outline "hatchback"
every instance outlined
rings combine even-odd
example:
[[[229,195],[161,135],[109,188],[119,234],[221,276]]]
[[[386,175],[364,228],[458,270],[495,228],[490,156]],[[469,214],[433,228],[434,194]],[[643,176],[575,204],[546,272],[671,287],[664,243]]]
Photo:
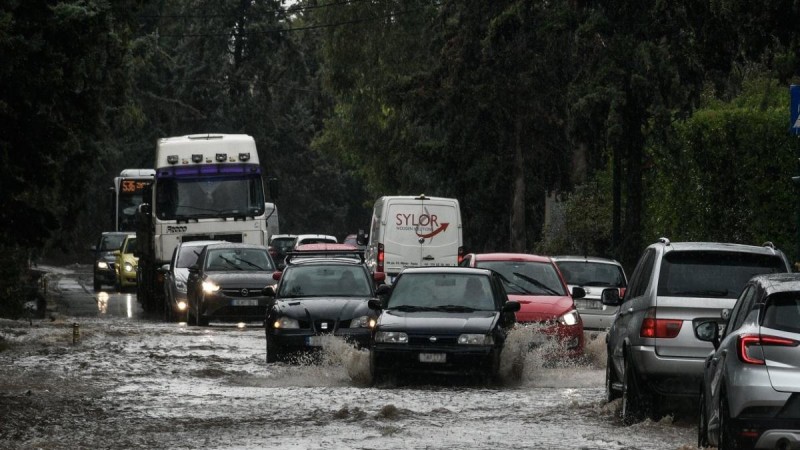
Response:
[[[582,287],[585,292],[585,297],[575,300],[575,305],[582,318],[584,330],[604,331],[609,328],[616,317],[619,308],[606,305],[601,302],[601,293],[606,288],[618,288],[620,297],[624,296],[627,285],[627,279],[622,265],[616,260],[598,257],[580,256],[552,256],[553,260],[559,268],[571,291],[576,287]]]
[[[726,308],[722,315],[729,317],[720,336],[721,318],[700,321],[694,328],[697,339],[712,343],[715,349],[706,359],[699,405],[698,443],[702,448],[711,444],[723,449],[739,448],[790,449],[800,448],[800,274],[773,274],[754,277],[748,282],[729,315]]]

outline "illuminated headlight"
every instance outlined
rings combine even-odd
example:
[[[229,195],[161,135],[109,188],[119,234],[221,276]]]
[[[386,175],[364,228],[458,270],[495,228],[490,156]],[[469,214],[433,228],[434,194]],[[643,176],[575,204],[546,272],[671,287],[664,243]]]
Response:
[[[567,313],[559,317],[559,322],[563,325],[572,326],[577,324],[580,320],[579,314],[577,310],[572,310]]]
[[[184,301],[179,301],[177,304],[178,310],[182,311],[186,310],[187,306],[188,306],[186,302]]]
[[[220,286],[212,282],[206,281],[205,280],[202,284],[203,291],[206,293],[212,293],[216,292],[220,290]]]
[[[386,332],[380,331],[375,333],[375,341],[379,343],[385,343],[404,344],[408,343],[408,337],[407,333],[403,332]]]
[[[352,319],[350,324],[350,328],[371,328],[374,324],[375,320],[367,316],[362,316]]]
[[[108,263],[107,263],[103,261],[98,261],[97,263],[97,267],[98,269],[102,269],[104,270],[109,268]]]
[[[461,334],[458,339],[458,344],[467,345],[493,345],[494,341],[493,336],[484,334]]]
[[[286,317],[279,317],[274,323],[274,328],[279,329],[295,329],[299,328],[299,322],[295,319],[290,318]]]
[[[130,263],[126,262],[124,265],[124,268],[125,272],[133,272],[134,270],[134,266]]]

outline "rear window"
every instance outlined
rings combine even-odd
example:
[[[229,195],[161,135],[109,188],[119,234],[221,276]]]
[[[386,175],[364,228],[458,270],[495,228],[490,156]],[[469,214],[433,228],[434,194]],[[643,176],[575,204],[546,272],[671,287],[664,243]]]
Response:
[[[700,297],[737,298],[748,280],[755,275],[773,273],[779,273],[787,271],[782,259],[778,256],[747,253],[702,251],[673,251],[666,254],[662,262],[658,286],[658,295],[682,297]]]
[[[613,264],[583,261],[559,261],[557,264],[568,284],[583,286],[597,286],[620,287],[626,287],[625,277],[622,268]]]
[[[774,294],[768,297],[762,326],[787,332],[800,333],[800,292],[784,292]]]
[[[361,266],[327,265],[310,265],[306,266],[296,265],[286,270],[282,276],[278,293],[280,297],[368,297],[372,295],[371,286],[371,281],[366,272]]]

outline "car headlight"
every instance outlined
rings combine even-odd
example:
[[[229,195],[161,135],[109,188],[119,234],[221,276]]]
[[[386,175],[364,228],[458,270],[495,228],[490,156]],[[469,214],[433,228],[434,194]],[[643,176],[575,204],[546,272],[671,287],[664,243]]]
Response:
[[[493,336],[485,334],[461,334],[458,339],[458,344],[469,345],[493,345],[494,341]]]
[[[572,326],[577,324],[580,320],[579,314],[577,310],[572,310],[559,317],[559,322],[563,325]]]
[[[126,262],[124,265],[124,269],[126,272],[130,272],[134,271],[134,266],[130,263]]]
[[[177,304],[178,310],[181,311],[185,311],[188,306],[186,302],[184,301],[179,301]]]
[[[98,261],[97,264],[97,268],[100,269],[106,270],[109,267],[107,262],[103,261]]]
[[[276,319],[274,323],[274,328],[279,329],[299,329],[299,322],[295,319],[290,318],[286,317],[281,317]]]
[[[375,319],[368,316],[360,316],[352,319],[350,324],[350,328],[371,328],[375,325]]]
[[[202,284],[203,291],[206,293],[212,293],[216,292],[220,290],[220,286],[212,282],[208,281],[204,281]]]
[[[375,333],[375,342],[381,343],[385,343],[404,344],[408,343],[408,337],[407,333],[403,332],[392,332],[380,331]]]

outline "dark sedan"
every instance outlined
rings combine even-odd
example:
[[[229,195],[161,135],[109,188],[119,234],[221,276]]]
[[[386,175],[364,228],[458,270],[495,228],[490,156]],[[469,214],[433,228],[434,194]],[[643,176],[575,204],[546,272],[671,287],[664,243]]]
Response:
[[[275,289],[267,288],[266,292],[276,297],[266,316],[266,332],[267,362],[271,363],[284,359],[289,354],[320,349],[328,336],[340,337],[358,347],[368,347],[370,336],[370,327],[374,325],[377,313],[369,309],[367,302],[375,296],[374,284],[384,279],[383,273],[371,275],[363,261],[356,258],[338,256],[334,253],[327,257],[290,259],[284,271],[278,276],[280,280]]]
[[[206,326],[212,319],[226,322],[236,322],[263,321],[270,299],[263,294],[264,287],[275,283],[273,276],[275,266],[265,246],[235,243],[222,243],[207,245],[198,256],[197,263],[189,268],[189,276],[187,282],[187,289],[189,324]]]
[[[388,297],[383,301],[369,301],[370,307],[381,311],[371,339],[370,369],[375,383],[388,374],[420,372],[430,373],[476,375],[492,379],[498,375],[500,355],[508,332],[515,322],[515,314],[520,308],[519,302],[509,301],[500,277],[491,270],[453,267],[405,269],[397,278]]]

